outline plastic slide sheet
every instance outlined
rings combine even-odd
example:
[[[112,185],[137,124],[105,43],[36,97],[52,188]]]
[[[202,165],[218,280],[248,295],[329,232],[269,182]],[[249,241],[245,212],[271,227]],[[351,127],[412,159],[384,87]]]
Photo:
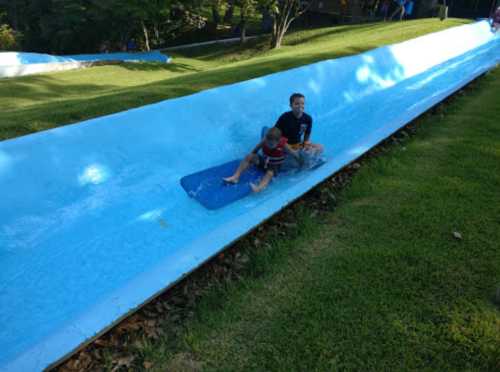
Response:
[[[232,184],[224,182],[222,178],[232,176],[243,159],[238,159],[197,172],[181,178],[180,183],[189,196],[201,203],[206,208],[213,210],[224,207],[240,199],[252,194],[250,183],[258,184],[260,180],[264,175],[264,171],[257,166],[253,165],[248,168],[241,176],[238,184]],[[294,173],[312,171],[325,163],[324,159],[317,157],[310,157],[304,156],[306,164],[300,168],[296,167],[286,167],[286,163],[282,166],[280,172],[273,178],[272,182],[283,177],[288,177]]]
[[[28,75],[38,73],[51,72],[84,67],[93,62],[117,61],[128,62],[155,62],[168,63],[171,59],[157,50],[152,52],[126,53],[81,54],[77,55],[57,56],[37,53],[15,52],[0,52],[0,77],[10,77]]]
[[[180,183],[189,196],[200,202],[205,207],[213,210],[221,208],[251,194],[252,191],[250,183],[258,184],[260,180],[264,175],[264,171],[260,167],[253,165],[243,172],[237,185],[224,182],[223,178],[233,175],[243,159],[237,159],[199,171],[181,178]],[[301,156],[304,162],[300,167],[295,160],[288,158],[292,161],[285,161],[280,168],[280,172],[275,176],[274,180],[279,177],[287,177],[294,173],[313,170],[324,164],[325,160],[321,157],[316,155],[311,156],[301,151]],[[255,142],[264,137],[270,127],[264,126],[261,130],[259,139],[256,138]]]
[[[94,54],[90,54],[70,55],[65,57],[78,61],[83,62],[115,61],[132,62],[156,62],[167,63],[171,58],[167,56],[158,51],[153,51],[151,52],[125,53],[112,53]]]
[[[492,34],[486,21],[462,26],[350,57],[322,62],[79,123],[6,141],[0,142],[0,322],[0,371],[36,371],[48,366],[204,262],[223,248],[411,120],[499,62],[500,58],[500,38]],[[314,119],[312,140],[325,144],[327,162],[315,170],[281,178],[261,193],[244,198],[216,211],[208,210],[187,195],[178,181],[184,176],[244,156],[253,146],[262,126],[273,124],[279,115],[288,108],[288,96],[296,90],[306,95],[306,109]]]
[[[233,184],[224,183],[222,178],[231,176],[235,171],[239,165],[242,159],[237,159],[184,177],[179,181],[189,196],[200,202],[206,208],[214,210],[221,208],[251,194],[252,191],[250,185],[251,182],[256,183],[262,177],[264,172],[256,166],[252,166],[243,173],[238,184]]]

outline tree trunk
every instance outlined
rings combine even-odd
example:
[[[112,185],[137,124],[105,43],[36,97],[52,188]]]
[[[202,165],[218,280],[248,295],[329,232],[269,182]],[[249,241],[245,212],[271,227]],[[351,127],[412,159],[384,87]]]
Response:
[[[240,20],[240,26],[239,24],[240,30],[240,43],[243,44],[246,42],[246,35],[247,21],[246,17],[247,9],[243,6],[241,7]]]
[[[288,9],[285,8],[283,13],[279,14],[274,17],[273,24],[273,29],[271,41],[271,49],[278,49],[281,47],[283,38],[289,27],[295,18],[295,17],[291,16]]]
[[[271,48],[273,49],[277,49],[281,47],[281,41],[282,41],[279,37],[280,32],[279,29],[279,20],[277,15],[276,14],[273,18],[273,22],[271,38]]]
[[[275,49],[279,49],[281,47],[284,36],[286,32],[286,29],[283,27],[278,27],[276,32],[275,34],[273,33],[272,37],[271,48]]]
[[[241,30],[240,37],[240,43],[243,44],[245,43],[247,39],[246,38],[246,30],[247,26],[246,21],[242,21],[240,25],[240,32]]]
[[[153,32],[154,30],[154,36],[157,44],[158,43],[160,42],[160,28],[159,23],[156,23],[152,26],[154,27]]]
[[[144,22],[145,21],[141,21],[141,23],[144,35],[145,42],[145,46],[147,51],[150,51],[149,36],[149,34],[146,26]]]
[[[294,20],[305,12],[308,8],[298,11],[296,8],[297,4],[296,0],[286,0],[281,3],[280,8],[278,13],[274,14],[273,21],[273,28],[271,42],[271,49],[277,49],[281,47],[282,41],[285,34]]]

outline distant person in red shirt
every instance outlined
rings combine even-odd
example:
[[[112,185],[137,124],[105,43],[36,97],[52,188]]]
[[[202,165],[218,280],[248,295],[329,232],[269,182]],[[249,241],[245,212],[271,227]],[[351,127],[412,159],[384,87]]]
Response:
[[[233,175],[222,180],[228,183],[238,183],[241,175],[250,165],[255,164],[266,172],[258,185],[251,183],[250,186],[254,192],[259,192],[266,188],[270,181],[279,171],[287,155],[292,155],[298,162],[302,162],[298,152],[294,150],[288,145],[287,137],[283,137],[280,129],[273,127],[267,131],[263,140],[257,144],[250,154],[247,155]]]

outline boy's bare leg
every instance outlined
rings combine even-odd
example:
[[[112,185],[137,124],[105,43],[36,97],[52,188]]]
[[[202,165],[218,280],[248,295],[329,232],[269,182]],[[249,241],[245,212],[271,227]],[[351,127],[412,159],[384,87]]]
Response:
[[[260,182],[259,185],[255,185],[254,183],[250,183],[250,185],[252,189],[253,192],[259,192],[266,188],[273,177],[274,176],[274,172],[272,170],[268,170],[263,177]]]
[[[230,183],[238,183],[241,175],[250,165],[251,164],[255,162],[257,154],[248,154],[242,161],[233,175],[229,177],[223,178],[224,181]]]

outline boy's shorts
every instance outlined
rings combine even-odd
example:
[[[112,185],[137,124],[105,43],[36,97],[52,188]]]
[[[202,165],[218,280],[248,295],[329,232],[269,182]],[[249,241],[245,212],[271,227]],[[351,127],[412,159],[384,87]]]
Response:
[[[258,158],[257,163],[257,167],[265,171],[272,170],[275,175],[280,171],[282,163],[276,164],[270,164],[264,156],[260,154],[257,154]]]
[[[304,149],[304,144],[302,143],[298,143],[294,144],[289,144],[289,145],[293,150],[298,151]]]
[[[304,150],[308,150],[314,147],[316,145],[309,143],[306,144],[302,143],[298,143],[294,144],[289,144],[289,145],[293,150],[297,151]]]

